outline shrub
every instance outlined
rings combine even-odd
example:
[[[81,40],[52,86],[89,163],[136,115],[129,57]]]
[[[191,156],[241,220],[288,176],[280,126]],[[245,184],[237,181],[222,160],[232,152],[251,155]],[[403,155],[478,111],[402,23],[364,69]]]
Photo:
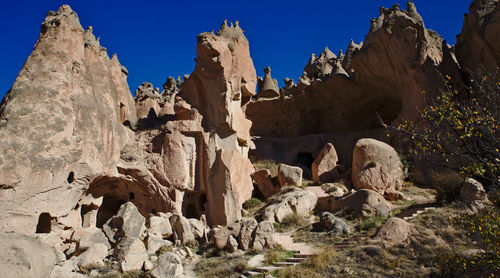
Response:
[[[469,237],[480,238],[480,244],[484,252],[468,257],[462,255],[457,253],[449,256],[445,256],[441,258],[440,263],[442,274],[448,277],[452,277],[461,276],[462,273],[466,276],[495,277],[495,274],[500,273],[500,209],[498,206],[500,199],[495,200],[496,206],[490,206],[472,214],[463,214],[453,220],[454,224],[466,230]]]
[[[262,206],[262,201],[256,198],[252,198],[247,200],[243,203],[242,207],[246,210],[250,212],[252,212],[256,210]]]
[[[413,121],[405,121],[395,127],[390,125],[388,129],[405,138],[410,147],[409,152],[411,159],[417,161],[426,161],[428,166],[432,162],[439,166],[455,170],[465,177],[472,177],[483,183],[488,190],[498,188],[500,181],[500,152],[499,148],[500,142],[500,125],[498,116],[500,111],[500,82],[495,81],[493,75],[471,73],[470,86],[464,89],[457,88],[452,84],[449,76],[444,77],[446,88],[438,97],[425,99],[427,104],[420,113],[419,118]]]
[[[280,223],[275,222],[274,224],[273,224],[276,230],[281,231],[289,230],[290,229],[303,226],[309,224],[309,221],[302,216],[293,213],[285,216]]]

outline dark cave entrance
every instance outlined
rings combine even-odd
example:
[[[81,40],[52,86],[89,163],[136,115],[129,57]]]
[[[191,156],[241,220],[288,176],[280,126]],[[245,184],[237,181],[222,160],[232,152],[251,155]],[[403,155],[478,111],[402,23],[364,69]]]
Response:
[[[51,217],[49,213],[44,212],[39,215],[39,217],[36,229],[36,233],[50,233],[51,231]]]
[[[182,212],[183,216],[187,218],[191,218],[200,219],[201,215],[205,214],[205,210],[206,196],[204,193],[200,192],[185,192],[182,204]]]
[[[314,161],[315,160],[311,152],[300,152],[297,154],[296,161],[296,162],[307,167],[307,168],[311,169]]]
[[[97,214],[96,226],[101,229],[105,223],[111,218],[115,215],[116,215],[121,205],[125,203],[126,201],[116,196],[108,195],[103,196],[103,200],[102,204],[99,208]]]

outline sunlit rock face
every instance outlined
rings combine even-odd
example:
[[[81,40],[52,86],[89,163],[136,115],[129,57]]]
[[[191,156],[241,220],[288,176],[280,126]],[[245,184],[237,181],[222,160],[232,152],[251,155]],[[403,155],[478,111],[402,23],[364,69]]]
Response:
[[[80,221],[80,212],[74,209],[93,176],[100,175],[116,176],[120,151],[132,133],[125,125],[133,124],[136,120],[135,105],[126,82],[127,72],[120,64],[116,56],[109,58],[106,51],[95,38],[90,27],[87,31],[82,28],[75,12],[68,6],[63,6],[56,12],[49,12],[41,28],[41,33],[32,53],[26,61],[13,86],[2,102],[0,110],[0,177],[0,230],[27,233],[35,233],[39,218],[43,218],[55,227],[77,226]]]

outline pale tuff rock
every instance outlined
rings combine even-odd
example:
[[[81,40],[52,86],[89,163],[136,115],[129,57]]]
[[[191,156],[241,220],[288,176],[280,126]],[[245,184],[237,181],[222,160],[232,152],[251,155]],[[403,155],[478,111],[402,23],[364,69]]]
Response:
[[[378,216],[382,217],[386,217],[390,214],[390,209],[389,205],[385,200],[383,196],[374,191],[366,189],[360,189],[353,193],[340,199],[331,199],[328,203],[328,208],[322,208],[331,211],[336,211],[342,209],[348,209],[352,210],[355,216],[360,217],[374,217]]]
[[[319,182],[324,183],[333,182],[339,177],[339,173],[337,167],[338,160],[338,156],[334,146],[330,143],[327,143],[320,153],[313,162],[312,167],[312,177],[314,182]]]
[[[403,170],[403,166],[396,151],[389,145],[383,142],[373,139],[359,139],[354,148],[353,153],[352,174],[351,176],[353,185],[357,189],[370,189],[376,191],[383,196],[388,190],[389,192],[401,189],[404,179]]]
[[[120,242],[124,238],[142,238],[145,231],[145,219],[139,212],[133,203],[127,202],[120,207],[120,209],[116,215],[109,219],[103,227],[104,232],[108,238],[112,243],[116,243]]]
[[[151,273],[152,276],[156,278],[164,278],[177,277],[181,276],[184,270],[182,264],[182,258],[178,255],[172,252],[165,252],[160,255],[158,259],[156,266]]]
[[[117,174],[116,166],[122,148],[131,136],[131,131],[122,124],[134,124],[136,120],[135,106],[126,81],[126,77],[115,55],[110,60],[105,51],[99,47],[90,30],[84,31],[75,12],[68,6],[63,6],[55,13],[49,13],[43,23],[38,41],[11,89],[2,102],[0,110],[2,145],[0,151],[0,182],[2,189],[0,208],[0,230],[34,234],[40,219],[48,223],[46,230],[78,226],[80,221],[80,211],[73,210],[87,187],[89,178],[103,174],[112,176]]]
[[[303,170],[299,167],[292,166],[280,163],[278,167],[278,181],[281,187],[286,186],[295,186],[299,187],[302,186],[302,178]]]
[[[379,229],[375,237],[377,239],[383,241],[384,246],[387,247],[407,242],[411,234],[415,232],[415,230],[411,224],[400,218],[396,217],[392,217],[385,222]]]
[[[143,242],[143,241],[137,238],[133,238],[125,237],[115,248],[115,253],[114,255],[120,263],[121,271],[125,272],[133,270],[140,270],[143,266],[144,262],[148,259],[147,251]]]
[[[266,169],[262,169],[254,172],[251,176],[260,193],[266,198],[267,198],[279,192],[280,188],[279,186],[275,186],[272,181],[270,173],[270,171]]]
[[[278,196],[277,200],[271,203],[266,207],[262,211],[262,218],[267,221],[274,222],[281,222],[285,216],[292,214],[296,214],[300,216],[308,216],[309,214],[314,208],[318,199],[318,198],[314,193],[301,189],[293,189],[288,192],[282,194]]]

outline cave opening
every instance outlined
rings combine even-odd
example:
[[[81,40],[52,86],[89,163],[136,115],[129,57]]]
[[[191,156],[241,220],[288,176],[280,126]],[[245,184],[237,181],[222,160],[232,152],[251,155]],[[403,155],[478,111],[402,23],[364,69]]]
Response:
[[[74,180],[74,173],[72,170],[69,174],[67,179],[68,183],[69,183],[71,184]]]
[[[50,233],[51,231],[51,217],[49,213],[45,212],[39,215],[38,222],[36,228],[36,233]]]
[[[305,166],[310,169],[312,169],[312,165],[315,159],[314,158],[311,152],[299,152],[296,157],[296,162]]]
[[[206,196],[204,193],[200,192],[185,192],[182,204],[182,212],[183,216],[187,218],[191,218],[200,219],[201,215],[205,213],[205,210]]]
[[[116,215],[119,210],[121,205],[125,203],[126,201],[116,196],[108,195],[103,196],[103,200],[102,204],[99,208],[97,214],[97,218],[96,225],[98,228],[102,228],[105,223],[111,218],[115,215]]]

